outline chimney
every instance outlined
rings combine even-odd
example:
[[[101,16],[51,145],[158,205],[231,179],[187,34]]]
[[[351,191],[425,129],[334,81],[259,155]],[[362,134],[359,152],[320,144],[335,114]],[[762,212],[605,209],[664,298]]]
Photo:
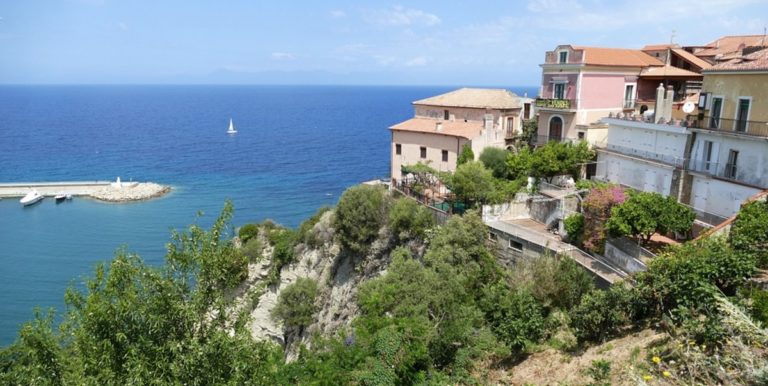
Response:
[[[672,113],[674,97],[674,91],[672,85],[668,85],[666,92],[666,97],[664,101],[665,105],[664,110],[664,119],[668,122],[670,122],[672,118]]]
[[[439,121],[435,123],[437,124],[436,125],[435,130],[438,131],[442,131],[443,125],[443,123]]]
[[[656,98],[654,110],[654,122],[657,122],[661,118],[665,116],[664,107],[665,106],[664,99],[665,95],[665,91],[664,87],[662,83],[660,83],[656,90]]]

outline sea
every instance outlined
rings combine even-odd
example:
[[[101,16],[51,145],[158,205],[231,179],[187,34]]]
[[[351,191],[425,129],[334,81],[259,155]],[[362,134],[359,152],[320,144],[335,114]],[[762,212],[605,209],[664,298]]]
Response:
[[[390,140],[389,126],[413,116],[412,101],[449,91],[457,87],[307,86],[0,86],[0,182],[92,181],[96,180],[149,181],[172,186],[172,193],[159,199],[127,204],[110,204],[79,197],[57,205],[50,197],[31,207],[22,207],[16,198],[0,199],[0,347],[13,343],[23,322],[31,320],[36,307],[43,311],[53,308],[59,317],[64,311],[64,291],[69,286],[81,287],[98,262],[108,262],[120,248],[139,255],[149,264],[161,265],[173,229],[183,230],[192,224],[208,227],[220,213],[226,200],[231,200],[235,208],[233,226],[269,219],[293,228],[323,205],[334,205],[345,189],[362,181],[388,177]],[[537,87],[504,87],[522,95],[535,95]],[[239,133],[226,135],[230,117]]]

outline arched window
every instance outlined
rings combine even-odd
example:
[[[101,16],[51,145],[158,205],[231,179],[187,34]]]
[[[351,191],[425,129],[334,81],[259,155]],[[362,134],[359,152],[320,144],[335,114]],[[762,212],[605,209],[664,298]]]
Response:
[[[549,125],[549,141],[559,141],[562,139],[562,135],[563,121],[561,117],[555,116],[550,118]]]

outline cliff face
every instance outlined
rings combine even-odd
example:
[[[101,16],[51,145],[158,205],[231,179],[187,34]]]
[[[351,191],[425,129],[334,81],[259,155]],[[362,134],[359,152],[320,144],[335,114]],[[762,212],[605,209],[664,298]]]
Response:
[[[327,337],[332,336],[349,325],[359,311],[357,304],[357,292],[360,284],[383,273],[390,260],[390,238],[386,227],[380,230],[378,239],[372,244],[366,256],[358,256],[342,250],[340,246],[334,242],[334,232],[331,226],[333,213],[329,211],[324,214],[312,230],[321,244],[318,248],[311,248],[303,244],[296,245],[296,262],[285,266],[280,271],[280,279],[276,284],[260,288],[267,279],[268,273],[273,263],[271,247],[265,247],[262,260],[249,266],[249,276],[244,287],[239,292],[243,294],[251,293],[254,297],[252,304],[250,328],[253,337],[258,340],[271,340],[282,345],[286,350],[287,359],[293,361],[296,357],[300,344],[310,345],[310,337],[317,333]],[[281,291],[300,278],[308,278],[316,281],[318,285],[318,295],[316,301],[319,310],[314,316],[314,322],[302,330],[285,329],[271,318],[270,312],[274,309]]]

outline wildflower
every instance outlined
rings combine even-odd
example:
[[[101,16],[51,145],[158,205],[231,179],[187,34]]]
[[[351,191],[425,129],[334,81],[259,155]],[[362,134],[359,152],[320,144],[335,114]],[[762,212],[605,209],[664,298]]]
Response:
[[[671,373],[669,371],[665,371],[661,374],[663,374],[663,376],[667,378],[671,376]]]
[[[643,377],[642,377],[644,381],[649,381],[653,378],[651,377],[653,376],[645,374],[647,375],[643,375]]]
[[[706,346],[707,347],[705,344],[701,346],[702,350],[706,350]]]
[[[654,356],[652,359],[652,360],[655,364],[659,364],[661,362],[661,358],[657,356]]]

